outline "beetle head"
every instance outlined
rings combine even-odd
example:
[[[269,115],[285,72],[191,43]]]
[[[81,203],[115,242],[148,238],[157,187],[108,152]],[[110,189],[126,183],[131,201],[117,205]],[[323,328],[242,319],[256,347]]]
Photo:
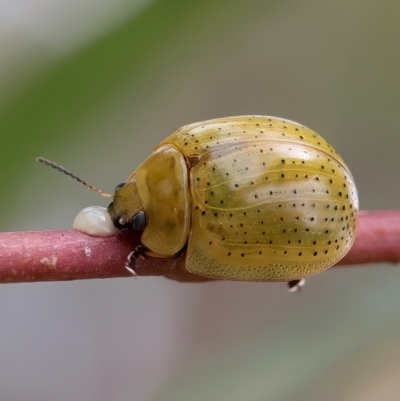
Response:
[[[119,229],[127,228],[131,225],[134,230],[139,231],[143,231],[145,224],[145,216],[141,200],[138,193],[135,176],[131,176],[127,182],[120,184],[116,187],[112,202],[108,205],[108,212],[114,225]]]

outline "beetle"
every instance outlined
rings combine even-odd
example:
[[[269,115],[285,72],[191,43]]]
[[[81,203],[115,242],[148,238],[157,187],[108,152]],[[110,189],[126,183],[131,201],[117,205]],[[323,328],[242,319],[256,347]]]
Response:
[[[179,129],[158,145],[151,154],[125,181],[116,187],[108,212],[117,229],[132,228],[140,233],[142,245],[130,254],[126,266],[134,274],[137,258],[173,258],[186,251],[185,267],[191,274],[216,279],[250,281],[287,281],[293,289],[302,279],[327,269],[344,257],[354,243],[358,209],[358,198],[354,180],[348,168],[336,150],[318,134],[306,127],[290,120],[265,116],[239,116],[209,120],[187,125]]]

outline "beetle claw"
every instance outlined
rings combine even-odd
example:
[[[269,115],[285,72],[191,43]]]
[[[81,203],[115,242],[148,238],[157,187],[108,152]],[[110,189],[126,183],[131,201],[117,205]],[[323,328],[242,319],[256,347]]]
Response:
[[[126,262],[125,267],[132,275],[133,276],[136,278],[138,278],[138,276],[134,269],[130,267],[131,266],[127,263]]]
[[[137,275],[135,268],[136,268],[137,253],[138,253],[136,249],[130,253],[127,258],[127,260],[125,264],[125,267],[133,276],[138,277],[138,273]]]
[[[288,282],[288,288],[289,292],[300,292],[305,283],[305,279],[301,279],[299,280],[293,280]]]

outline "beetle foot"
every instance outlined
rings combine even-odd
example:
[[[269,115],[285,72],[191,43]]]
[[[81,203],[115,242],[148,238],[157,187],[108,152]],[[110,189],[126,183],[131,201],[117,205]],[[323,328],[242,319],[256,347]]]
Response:
[[[301,279],[299,280],[293,280],[288,282],[288,288],[289,292],[298,292],[301,290],[305,283],[305,279]]]
[[[134,276],[137,277],[139,276],[136,271],[137,263],[139,258],[144,258],[142,252],[142,246],[138,246],[137,248],[128,255],[127,260],[125,264],[125,268]]]
[[[125,265],[125,267],[133,276],[138,277],[144,275],[137,272],[143,272],[143,268],[148,269],[149,265],[146,266],[146,261],[150,261],[160,259],[174,259],[175,256],[168,258],[161,257],[149,250],[146,246],[142,245],[138,245],[128,256]]]

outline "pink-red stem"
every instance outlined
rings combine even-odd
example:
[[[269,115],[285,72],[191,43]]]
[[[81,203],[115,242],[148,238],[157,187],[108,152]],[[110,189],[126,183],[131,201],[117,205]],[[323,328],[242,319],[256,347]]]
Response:
[[[133,233],[122,233],[113,237],[103,238],[92,237],[73,230],[56,231],[18,232],[0,233],[0,283],[9,283],[43,281],[56,281],[101,278],[127,277],[132,275],[123,267],[127,256],[139,243],[139,237]],[[361,212],[359,220],[356,241],[350,252],[338,265],[350,265],[385,262],[396,263],[400,262],[400,211],[383,211],[381,212]],[[143,264],[138,274],[143,275],[164,275],[180,281],[205,281],[205,280],[189,274],[184,270],[184,257],[170,261],[162,259],[152,260]]]

